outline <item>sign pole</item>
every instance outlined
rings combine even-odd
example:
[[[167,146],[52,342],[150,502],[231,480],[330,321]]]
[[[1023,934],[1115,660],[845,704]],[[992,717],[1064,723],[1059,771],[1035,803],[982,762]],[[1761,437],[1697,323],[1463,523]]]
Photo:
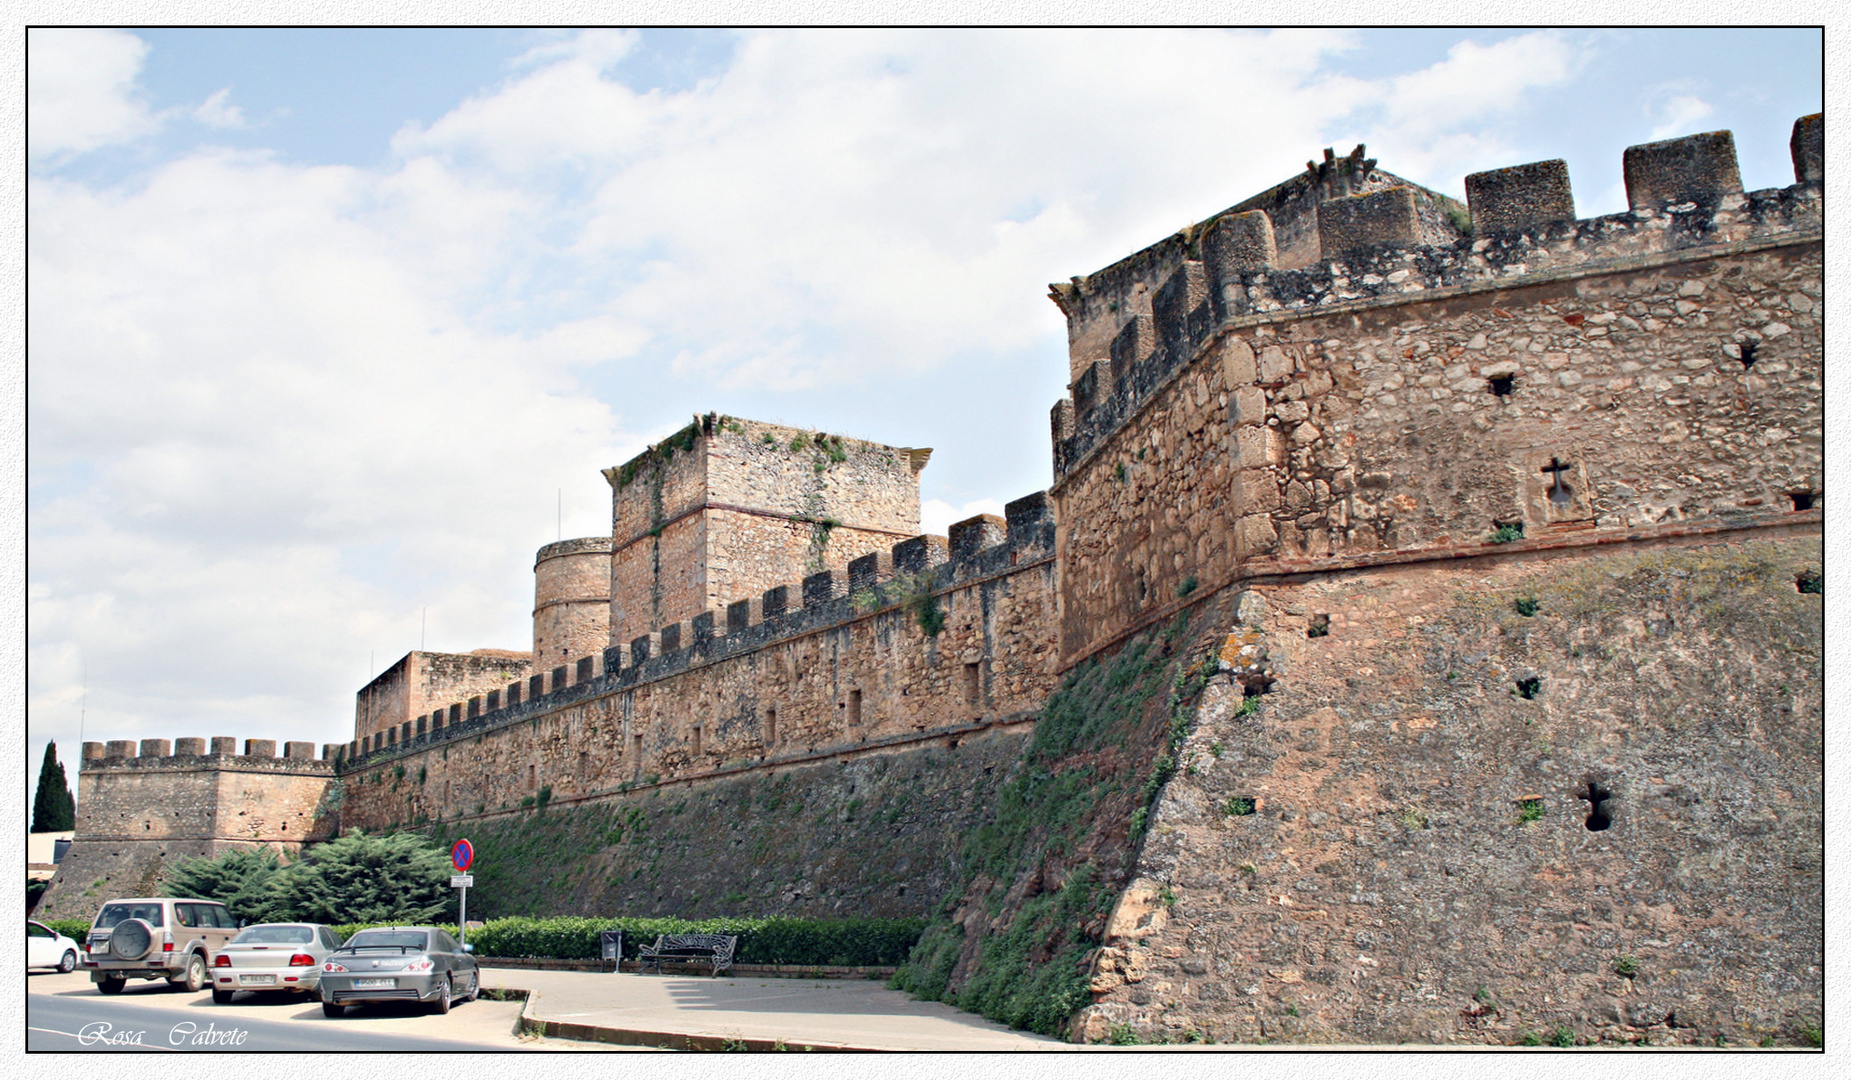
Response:
[[[461,946],[467,946],[467,889],[473,882],[473,876],[467,873],[474,856],[473,847],[469,839],[460,839],[452,846],[451,853],[452,863],[456,872],[451,879],[451,885],[459,890],[459,928],[458,941]]]

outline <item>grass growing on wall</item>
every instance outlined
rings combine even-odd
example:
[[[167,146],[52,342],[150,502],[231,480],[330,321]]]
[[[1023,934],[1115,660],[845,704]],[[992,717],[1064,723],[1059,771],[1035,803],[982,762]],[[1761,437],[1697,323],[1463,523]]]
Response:
[[[943,1001],[1016,1027],[1046,1034],[1063,1035],[1072,1015],[1089,1003],[1087,956],[1100,943],[1108,915],[1131,864],[1138,832],[1131,823],[1148,808],[1148,761],[1162,754],[1170,738],[1170,713],[1181,706],[1172,688],[1198,692],[1202,682],[1188,677],[1186,612],[1164,629],[1137,637],[1108,659],[1093,658],[1074,669],[1047,703],[1020,768],[1002,790],[995,819],[973,832],[962,849],[962,881],[952,891],[891,984],[924,998]],[[966,941],[965,918],[980,908],[992,929],[976,942]]]

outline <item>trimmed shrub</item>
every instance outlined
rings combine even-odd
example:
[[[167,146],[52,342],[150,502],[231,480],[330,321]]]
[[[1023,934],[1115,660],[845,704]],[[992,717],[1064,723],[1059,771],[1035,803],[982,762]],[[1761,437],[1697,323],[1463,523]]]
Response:
[[[668,918],[596,918],[567,916],[550,918],[511,917],[491,920],[470,932],[469,940],[478,956],[543,959],[597,959],[603,930],[623,930],[623,958],[636,959],[638,948],[665,934],[734,934],[740,938],[734,957],[737,963],[809,966],[893,966],[905,961],[926,923],[923,918],[865,919],[719,918],[699,920]],[[334,929],[344,940],[357,931],[377,923],[336,925]],[[455,925],[442,925],[447,932],[456,935]]]

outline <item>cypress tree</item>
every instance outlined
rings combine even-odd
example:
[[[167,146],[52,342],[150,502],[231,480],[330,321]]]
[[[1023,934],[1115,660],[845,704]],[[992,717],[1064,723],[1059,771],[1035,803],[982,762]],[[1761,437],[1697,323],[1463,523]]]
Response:
[[[74,830],[75,802],[62,764],[57,760],[55,742],[48,742],[44,757],[34,802],[33,819],[30,831],[36,833]]]

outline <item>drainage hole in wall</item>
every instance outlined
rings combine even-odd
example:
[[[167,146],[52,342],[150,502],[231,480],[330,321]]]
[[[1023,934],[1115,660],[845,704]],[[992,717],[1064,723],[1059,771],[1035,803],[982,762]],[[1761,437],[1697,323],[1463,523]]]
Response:
[[[1758,343],[1753,341],[1744,341],[1739,344],[1739,358],[1745,371],[1751,369],[1755,362]]]
[[[1323,637],[1329,635],[1330,617],[1328,613],[1320,613],[1313,616],[1307,628],[1307,637],[1312,638]]]
[[[1590,803],[1590,811],[1586,821],[1586,828],[1590,831],[1603,831],[1609,828],[1612,818],[1604,809],[1606,802],[1612,798],[1612,793],[1593,780],[1589,780],[1584,791],[1577,795]]]
[[[1487,381],[1490,392],[1501,398],[1510,396],[1514,389],[1514,376],[1510,375],[1492,376]]]
[[[1243,697],[1251,698],[1271,693],[1274,681],[1271,677],[1257,675],[1245,677],[1242,681]]]
[[[1533,700],[1540,691],[1540,679],[1536,677],[1528,677],[1518,680],[1515,684],[1515,694],[1526,700]]]
[[[1820,570],[1808,569],[1796,574],[1795,583],[1797,590],[1801,593],[1822,595],[1823,589],[1823,578]]]
[[[1814,493],[1809,490],[1805,491],[1796,491],[1787,493],[1792,503],[1793,511],[1803,511],[1812,509],[1814,504]]]

